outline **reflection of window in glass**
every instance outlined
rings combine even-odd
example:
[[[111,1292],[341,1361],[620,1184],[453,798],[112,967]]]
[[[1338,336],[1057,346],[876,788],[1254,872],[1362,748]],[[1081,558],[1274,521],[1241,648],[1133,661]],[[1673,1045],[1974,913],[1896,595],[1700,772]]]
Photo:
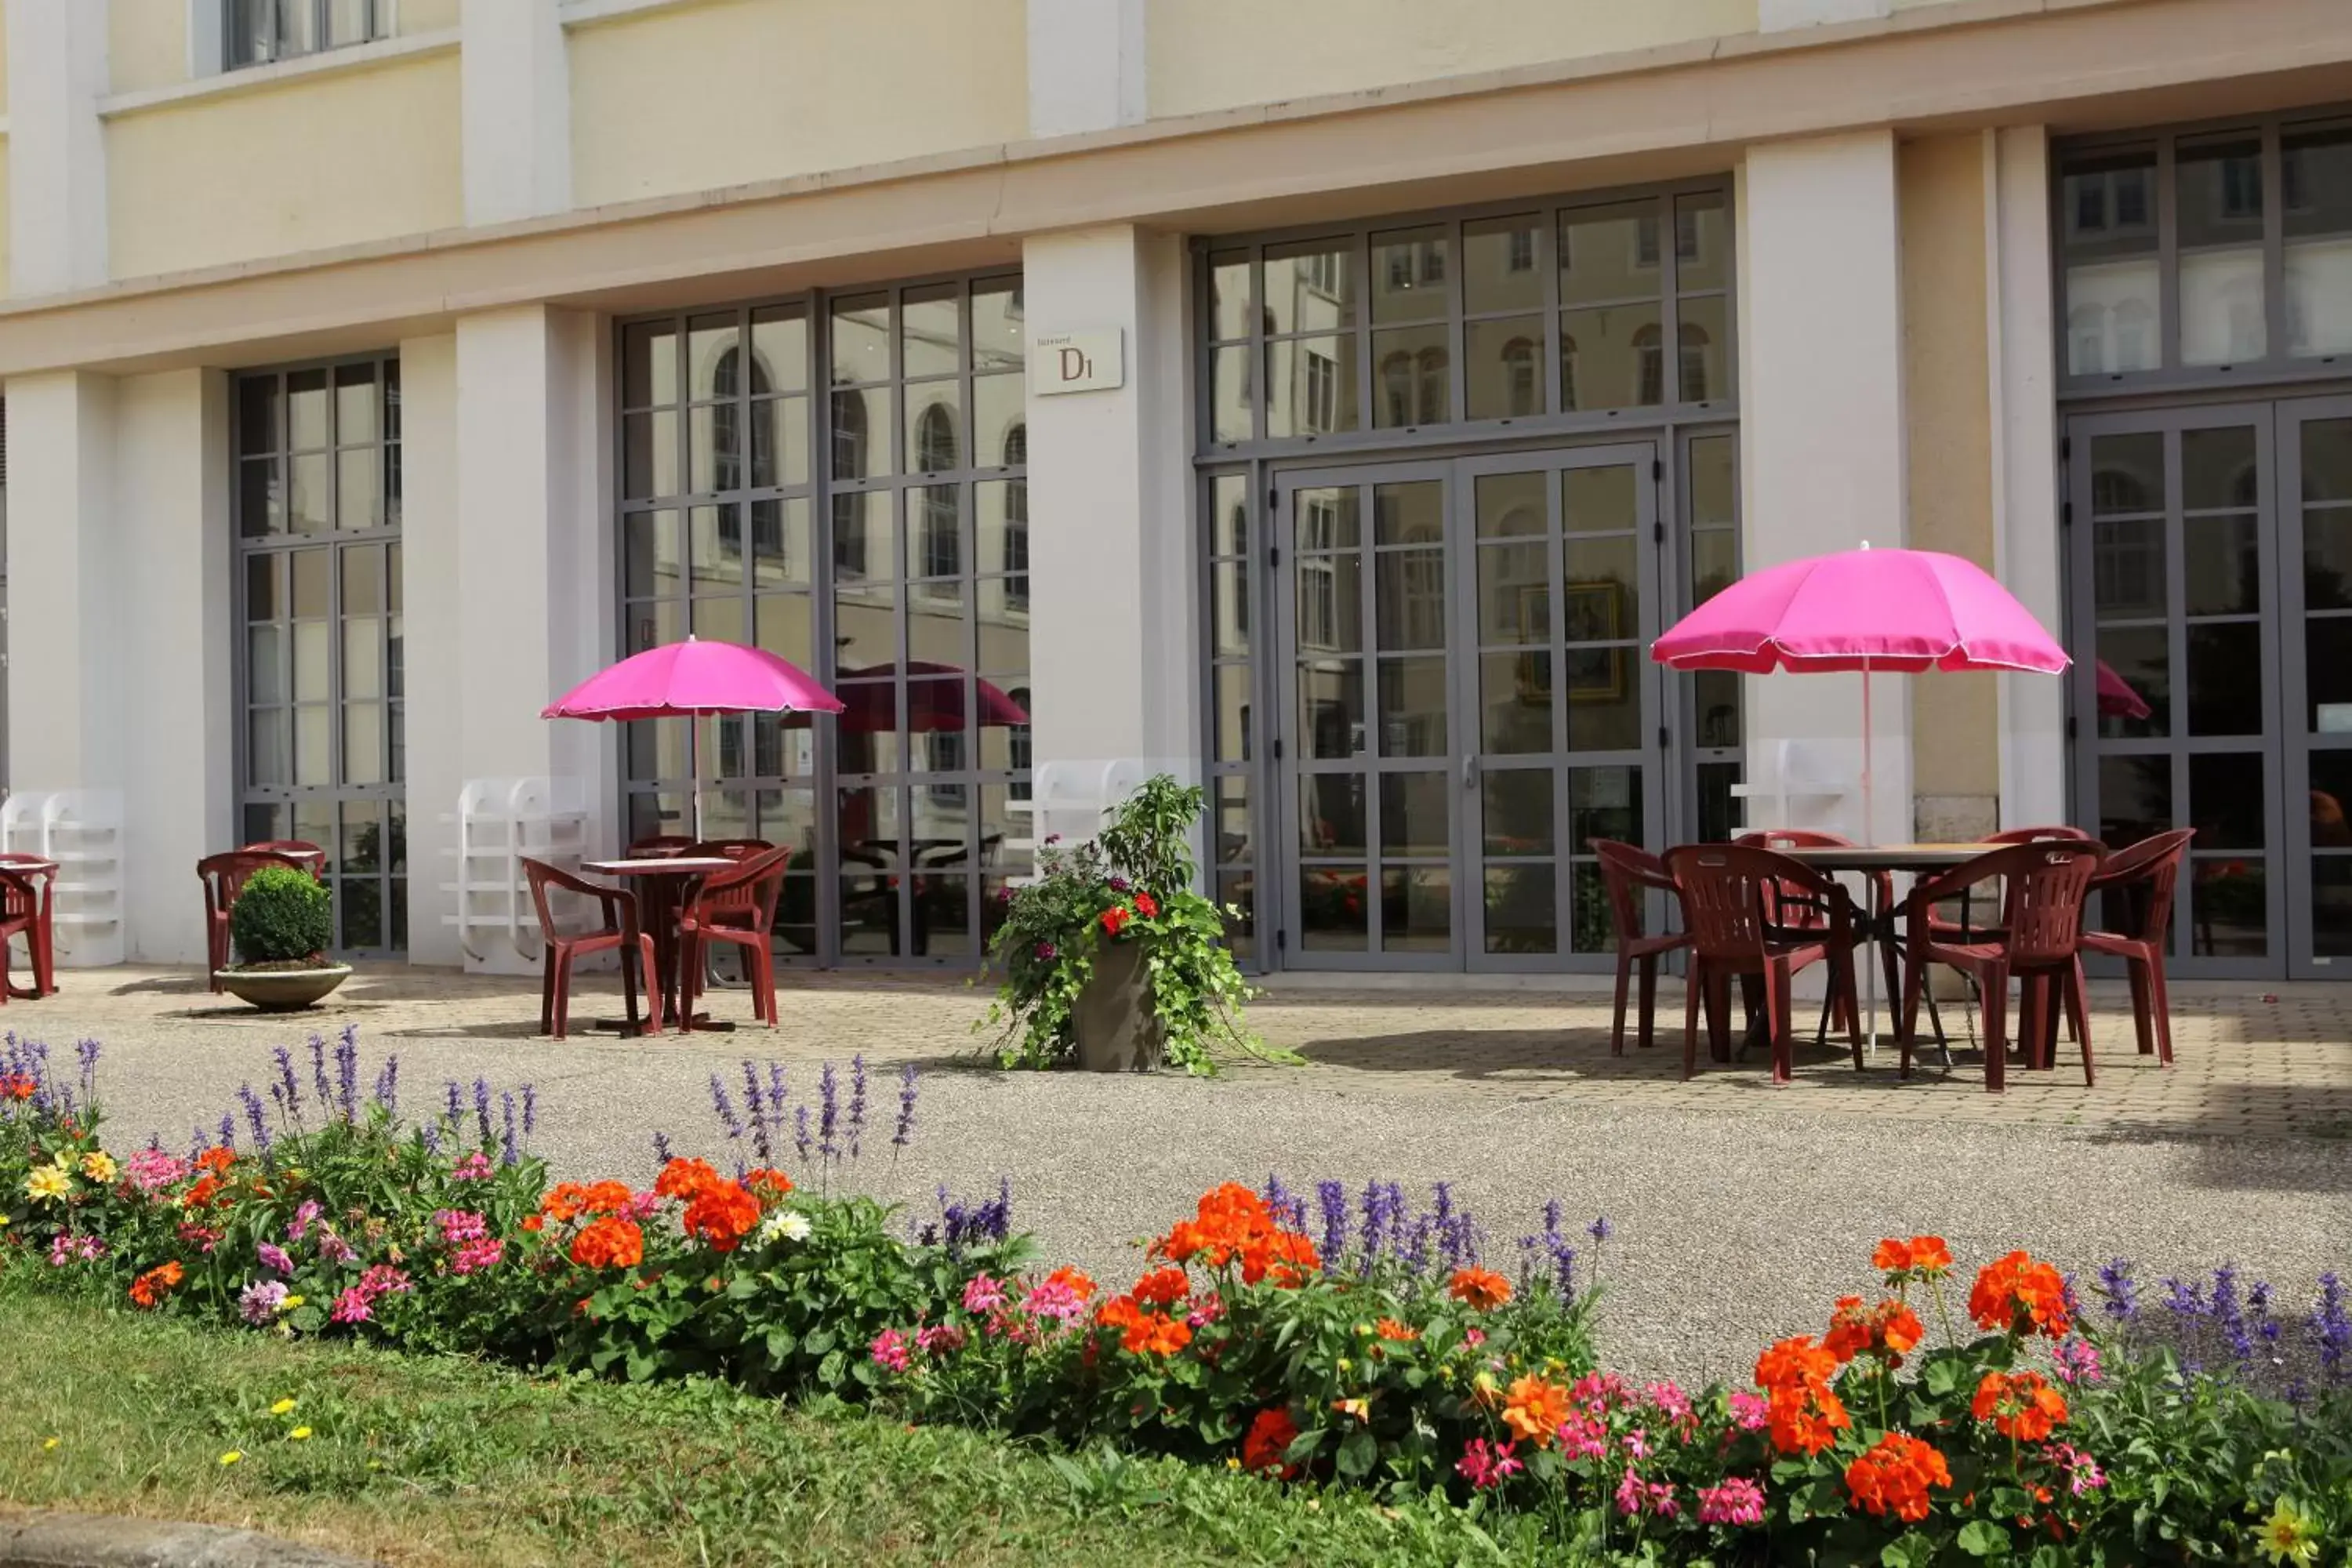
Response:
[[[1414,375],[1412,358],[1407,353],[1396,352],[1383,359],[1381,371],[1382,390],[1388,412],[1385,423],[1392,427],[1412,424],[1413,389]]]
[[[1654,405],[1664,402],[1663,332],[1659,325],[1646,324],[1636,331],[1632,340],[1635,359],[1635,383],[1633,403],[1638,405]]]
[[[1248,523],[1246,502],[1236,502],[1232,509],[1230,533],[1241,560],[1238,570],[1245,574],[1248,568]],[[1245,592],[1234,595],[1234,627],[1235,634],[1245,641],[1250,630],[1249,594]]]
[[[1416,361],[1417,422],[1425,424],[1442,421],[1447,407],[1447,357],[1444,349],[1430,348],[1421,352]]]
[[[1337,574],[1330,556],[1302,555],[1299,562],[1299,640],[1303,647],[1328,648],[1337,646],[1339,624]],[[1305,506],[1301,544],[1302,550],[1327,550],[1338,540],[1338,512],[1330,500],[1308,500]]]
[[[2224,159],[2221,163],[2218,195],[2219,216],[2227,220],[2258,220],[2262,215],[2261,162],[2257,156]]]
[[[1532,228],[1513,229],[1508,233],[1507,268],[1510,272],[1526,272],[1533,270],[1535,265],[1536,236]]]
[[[921,513],[920,574],[927,577],[953,577],[961,572],[958,506],[953,490],[934,487],[922,492]]]
[[[391,37],[390,0],[226,0],[224,67],[230,69],[258,66]]]
[[[2161,604],[2163,548],[2160,532],[2151,528],[2120,526],[2103,523],[2094,529],[2095,603],[2109,605],[2133,605],[2153,606]],[[2137,481],[2121,475],[2108,476],[2137,489]]]
[[[866,457],[868,438],[867,417],[865,399],[854,395],[835,395],[833,406],[832,443],[835,448],[835,459],[832,471],[835,476],[858,476],[866,473]]]
[[[1633,264],[1637,268],[1654,269],[1659,265],[1661,249],[1658,220],[1654,211],[1640,215],[1636,219],[1633,232],[1635,253]]]
[[[1337,403],[1337,363],[1331,357],[1308,347],[1304,350],[1306,376],[1304,418],[1305,428],[1316,431],[1328,431],[1334,428]]]
[[[855,494],[836,494],[831,498],[832,504],[834,560],[836,571],[845,575],[863,578],[868,574],[866,517],[862,498]]]
[[[1709,354],[1712,341],[1704,327],[1685,322],[1679,328],[1680,350],[1680,396],[1683,401],[1693,403],[1707,401],[1710,397]]]
[[[1325,250],[1311,253],[1304,258],[1307,287],[1327,297],[1336,298],[1339,288],[1339,272],[1342,258],[1339,252]]]
[[[1405,542],[1422,547],[1404,555],[1402,574],[1403,616],[1408,647],[1433,647],[1444,646],[1445,638],[1444,581],[1442,555],[1428,547],[1439,543],[1439,535],[1425,527],[1408,530]]]
[[[1534,342],[1523,338],[1514,338],[1505,344],[1501,356],[1507,378],[1507,406],[1512,416],[1532,414],[1537,406],[1537,351]]]
[[[1686,205],[1678,206],[1675,216],[1677,259],[1683,263],[1698,260],[1700,248],[1699,235],[1699,210]]]
[[[1563,409],[1573,411],[1579,408],[1578,378],[1579,347],[1573,335],[1564,335],[1562,342],[1562,374]]]

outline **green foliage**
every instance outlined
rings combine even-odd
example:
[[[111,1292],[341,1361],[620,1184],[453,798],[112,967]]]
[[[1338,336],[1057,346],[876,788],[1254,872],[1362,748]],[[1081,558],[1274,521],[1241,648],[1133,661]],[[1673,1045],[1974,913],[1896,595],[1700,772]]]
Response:
[[[1188,836],[1204,808],[1204,792],[1161,773],[1116,808],[1095,837],[1065,848],[1050,838],[1040,855],[1038,878],[1012,893],[992,946],[992,956],[1003,976],[995,1003],[974,1028],[997,1030],[995,1055],[1005,1067],[1050,1068],[1068,1061],[1076,1050],[1076,1010],[1105,942],[1139,943],[1145,951],[1154,1013],[1163,1031],[1165,1059],[1192,1074],[1213,1073],[1219,1051],[1238,1051],[1268,1059],[1292,1059],[1267,1049],[1241,1026],[1240,1012],[1250,994],[1224,942],[1229,911],[1197,892]]]
[[[320,953],[333,942],[332,902],[328,889],[305,871],[290,867],[271,865],[255,871],[244,883],[230,913],[231,937],[241,961],[248,964],[299,962]]]

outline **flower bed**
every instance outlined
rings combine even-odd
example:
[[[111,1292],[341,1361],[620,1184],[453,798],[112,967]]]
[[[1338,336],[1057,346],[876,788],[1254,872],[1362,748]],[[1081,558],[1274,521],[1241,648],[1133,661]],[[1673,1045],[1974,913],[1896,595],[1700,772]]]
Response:
[[[840,1187],[867,1142],[866,1071],[853,1063],[846,1110],[828,1068],[815,1106],[788,1107],[782,1069],[745,1067],[741,1100],[712,1082],[735,1171],[659,1149],[654,1182],[550,1183],[530,1150],[536,1095],[452,1084],[421,1124],[401,1121],[396,1064],[362,1097],[356,1040],[311,1044],[308,1092],[285,1050],[267,1100],[253,1090],[185,1154],[105,1146],[91,1043],[65,1077],[41,1047],[10,1043],[0,1061],[0,1265],[144,1310],[185,1312],[263,1331],[467,1352],[637,1380],[708,1373],[765,1394],[833,1394],[917,1417],[1177,1455],[1290,1481],[1370,1487],[1396,1500],[1447,1496],[1501,1534],[1631,1561],[2028,1562],[2341,1562],[2352,1526],[2352,1325],[2332,1276],[2310,1313],[2288,1313],[2231,1273],[2144,1309],[2127,1267],[2107,1268],[2088,1304],[2053,1267],[2015,1251],[1966,1277],[1937,1237],[1889,1238],[1871,1261],[1880,1289],[1837,1300],[1821,1335],[1785,1338],[1758,1357],[1753,1386],[1691,1392],[1599,1371],[1577,1265],[1607,1239],[1567,1231],[1556,1205],[1507,1277],[1481,1260],[1482,1230],[1441,1185],[1417,1215],[1394,1185],[1215,1188],[1152,1243],[1139,1279],[1114,1292],[1071,1268],[1039,1269],[1011,1222],[1009,1188],[912,1224]],[[889,1148],[912,1135],[917,1086],[903,1078]]]

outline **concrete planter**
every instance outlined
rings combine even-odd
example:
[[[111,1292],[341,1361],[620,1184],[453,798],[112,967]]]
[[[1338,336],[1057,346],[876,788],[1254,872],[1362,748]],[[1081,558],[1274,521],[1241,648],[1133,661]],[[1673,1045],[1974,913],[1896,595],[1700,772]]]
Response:
[[[1077,1042],[1075,1065],[1086,1071],[1152,1071],[1163,1064],[1165,1036],[1155,1012],[1149,979],[1149,939],[1103,940],[1097,944],[1091,974],[1076,999],[1073,1018]]]
[[[349,965],[337,964],[316,968],[284,970],[244,970],[230,968],[215,971],[215,977],[228,992],[254,1007],[269,1012],[289,1012],[310,1007],[334,991],[352,973]]]

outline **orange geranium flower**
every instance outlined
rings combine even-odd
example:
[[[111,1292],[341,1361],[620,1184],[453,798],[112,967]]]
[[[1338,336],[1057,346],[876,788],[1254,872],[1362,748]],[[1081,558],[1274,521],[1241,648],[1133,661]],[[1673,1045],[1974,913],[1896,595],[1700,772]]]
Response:
[[[1417,1331],[1392,1318],[1383,1317],[1378,1321],[1374,1326],[1378,1338],[1383,1341],[1401,1342],[1411,1342],[1418,1340],[1421,1336]]]
[[[1571,1413],[1568,1391],[1558,1384],[1532,1375],[1519,1377],[1509,1387],[1501,1415],[1503,1422],[1517,1438],[1532,1442],[1538,1447],[1549,1446]]]
[[[210,1205],[223,1188],[224,1183],[217,1175],[207,1173],[192,1185],[183,1196],[183,1205],[189,1207],[202,1207]]]
[[[1511,1297],[1511,1288],[1507,1279],[1496,1272],[1474,1266],[1457,1268],[1450,1278],[1447,1289],[1452,1298],[1480,1310],[1490,1310],[1507,1302]]]
[[[546,1216],[541,1214],[534,1214],[525,1217],[520,1223],[520,1228],[525,1231],[536,1234],[544,1230]]]
[[[736,1182],[720,1180],[696,1192],[680,1219],[686,1232],[720,1252],[735,1250],[743,1237],[760,1223],[761,1212],[759,1201]]]
[[[1135,1321],[1125,1329],[1121,1341],[1122,1348],[1130,1352],[1170,1356],[1181,1351],[1191,1342],[1192,1335],[1187,1321],[1163,1313],[1150,1312],[1138,1314]]]
[[[742,1186],[769,1203],[782,1198],[795,1191],[794,1184],[784,1172],[767,1168],[758,1168],[748,1173],[742,1180]]]
[[[1285,1407],[1274,1407],[1260,1411],[1253,1421],[1243,1443],[1242,1468],[1250,1472],[1274,1473],[1286,1479],[1296,1474],[1296,1467],[1286,1461],[1286,1449],[1298,1436],[1298,1429]]]
[[[1933,1446],[1903,1433],[1891,1432],[1846,1468],[1845,1478],[1853,1504],[1872,1514],[1882,1516],[1891,1513],[1905,1522],[1915,1523],[1926,1520],[1930,1509],[1929,1489],[1951,1487],[1952,1479],[1945,1458]]]
[[[560,1223],[566,1223],[577,1217],[584,1210],[586,1189],[581,1183],[564,1182],[553,1185],[543,1194],[541,1207],[542,1215]]]
[[[1916,1315],[1904,1302],[1889,1299],[1865,1310],[1859,1296],[1846,1296],[1837,1300],[1829,1331],[1821,1343],[1840,1363],[1867,1352],[1884,1359],[1889,1367],[1900,1366],[1903,1358],[1924,1340],[1924,1330]]]
[[[1289,1288],[1303,1284],[1311,1272],[1320,1267],[1320,1258],[1311,1240],[1300,1232],[1285,1226],[1258,1195],[1242,1184],[1227,1183],[1200,1198],[1194,1217],[1178,1222],[1150,1247],[1150,1256],[1181,1266],[1198,1260],[1206,1268],[1220,1268],[1240,1259],[1244,1284],[1255,1284],[1270,1279],[1279,1287]]]
[[[2048,1438],[2055,1426],[2068,1419],[2069,1410],[2063,1394],[2036,1373],[2027,1371],[2011,1373],[1988,1373],[1980,1382],[1971,1405],[1971,1414],[1979,1421],[1990,1421],[2001,1435],[2019,1442],[2036,1443]]]
[[[1302,1286],[1321,1263],[1313,1241],[1297,1231],[1268,1230],[1251,1237],[1241,1248],[1244,1283],[1255,1284],[1270,1278],[1278,1288],[1294,1289]]]
[[[1124,1330],[1129,1329],[1140,1321],[1143,1314],[1133,1294],[1121,1294],[1108,1299],[1097,1310],[1095,1321],[1098,1325]]]
[[[197,1168],[216,1174],[226,1174],[236,1163],[236,1157],[235,1151],[226,1146],[214,1146],[204,1151],[197,1156],[194,1163]]]
[[[656,1179],[656,1191],[659,1196],[689,1201],[723,1180],[708,1163],[700,1159],[678,1157],[667,1162]]]
[[[1139,1279],[1132,1291],[1134,1300],[1157,1308],[1166,1308],[1184,1299],[1189,1292],[1189,1279],[1181,1268],[1161,1268],[1148,1272]]]
[[[1829,1381],[1839,1365],[1837,1355],[1805,1335],[1777,1342],[1760,1355],[1755,1372],[1757,1384],[1767,1391],[1770,1435],[1775,1447],[1782,1452],[1816,1454],[1834,1442],[1836,1430],[1851,1426],[1851,1418]]]
[[[1873,1266],[1887,1276],[1890,1286],[1909,1279],[1925,1279],[1942,1276],[1952,1268],[1952,1257],[1943,1238],[1934,1236],[1918,1236],[1906,1239],[1886,1238],[1879,1242],[1872,1256]]]
[[[1969,1296],[1969,1308],[1972,1319],[1987,1331],[2029,1335],[2039,1331],[2055,1340],[2068,1333],[2072,1321],[2063,1278],[2053,1267],[2035,1260],[2020,1249],[1993,1261],[1979,1271]]]
[[[175,1259],[149,1269],[138,1276],[130,1288],[129,1293],[134,1303],[143,1309],[152,1309],[184,1279],[183,1266]]]
[[[643,1234],[637,1224],[625,1218],[609,1215],[598,1218],[584,1228],[573,1240],[569,1253],[573,1262],[593,1268],[636,1267],[643,1259]]]

